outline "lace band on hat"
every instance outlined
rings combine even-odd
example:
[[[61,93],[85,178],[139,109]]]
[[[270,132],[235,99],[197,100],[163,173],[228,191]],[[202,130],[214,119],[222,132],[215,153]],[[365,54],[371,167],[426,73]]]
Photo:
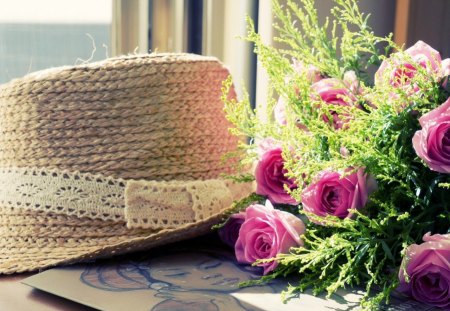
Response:
[[[126,222],[128,228],[172,229],[188,223],[193,223],[222,212],[232,204],[233,200],[238,200],[251,192],[251,185],[235,184],[229,181],[217,179],[198,181],[154,181],[121,179],[86,173],[72,172],[54,169],[30,168],[2,168],[0,172],[0,203],[8,207],[59,214],[120,222]]]

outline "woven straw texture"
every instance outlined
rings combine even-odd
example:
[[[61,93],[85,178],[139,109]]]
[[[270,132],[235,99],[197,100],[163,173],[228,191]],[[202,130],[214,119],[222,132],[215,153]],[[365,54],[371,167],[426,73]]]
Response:
[[[123,57],[87,65],[54,69],[38,72],[13,81],[0,87],[0,167],[52,167],[74,171],[97,173],[120,178],[159,180],[216,178],[220,173],[230,169],[220,161],[221,156],[235,146],[237,140],[228,134],[229,125],[224,117],[222,104],[220,100],[222,82],[230,74],[216,59],[186,54],[157,54],[148,56]]]
[[[230,73],[214,58],[184,54],[156,54],[120,57],[86,65],[56,68],[34,73],[0,86],[0,174],[25,174],[14,178],[23,178],[13,189],[19,198],[11,198],[11,193],[3,194],[0,206],[0,273],[12,273],[28,271],[95,258],[104,257],[145,249],[203,234],[219,219],[228,206],[217,206],[214,213],[207,213],[193,223],[182,222],[171,228],[158,228],[140,227],[141,219],[136,219],[137,227],[129,227],[121,215],[125,206],[106,203],[97,210],[111,208],[110,213],[102,218],[88,217],[80,214],[79,202],[94,195],[82,196],[77,188],[82,180],[77,179],[77,173],[101,174],[104,192],[114,188],[116,194],[129,180],[143,200],[135,203],[137,214],[142,213],[147,220],[152,216],[143,201],[158,201],[154,194],[147,196],[143,190],[162,188],[157,185],[149,187],[141,182],[172,181],[204,180],[206,190],[216,185],[208,179],[217,179],[222,172],[230,172],[233,164],[221,162],[221,157],[236,147],[237,140],[228,133],[229,124],[225,119],[220,98],[222,82]],[[57,183],[50,182],[50,177],[63,178],[62,183],[73,183],[59,188],[72,193],[65,206],[38,204],[33,203],[43,199],[54,189],[61,198]],[[26,178],[38,179],[40,173],[42,181],[52,186],[38,188],[40,195],[33,196],[37,189]],[[165,204],[166,216],[177,215],[176,204]],[[122,194],[106,196],[123,203]],[[0,179],[8,185],[7,175]],[[180,207],[180,217],[188,218],[182,212]],[[203,211],[197,211],[193,214],[203,215]],[[93,190],[85,186],[87,193]],[[92,181],[88,178],[83,185]],[[131,195],[128,201],[135,201]]]
[[[220,220],[220,216],[216,215],[200,222],[182,226],[176,229],[155,231],[140,229],[127,229],[126,223],[85,219],[81,219],[76,217],[27,211],[19,211],[7,208],[1,208],[0,217],[0,274],[8,274],[32,271],[49,267],[100,258],[104,258],[141,250],[147,250],[154,247],[190,238],[204,234],[211,230],[211,226]]]

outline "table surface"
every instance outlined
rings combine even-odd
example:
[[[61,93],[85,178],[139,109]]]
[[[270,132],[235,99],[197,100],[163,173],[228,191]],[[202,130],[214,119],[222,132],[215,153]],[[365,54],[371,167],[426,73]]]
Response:
[[[4,275],[0,275],[0,311],[6,310],[19,311],[25,310],[42,311],[93,311],[94,309],[67,299],[36,289],[22,283],[22,280],[37,273],[22,273],[24,274]],[[167,251],[172,250],[188,249],[191,253],[203,245],[217,245],[217,240],[211,240],[211,237],[201,237],[190,241],[165,247],[162,247],[158,250],[163,254],[177,254],[173,253]],[[402,299],[398,301],[402,308],[391,308],[388,310],[425,310],[429,311],[434,310],[432,307],[422,306],[419,303]],[[112,261],[131,260],[142,260],[143,253],[137,253],[134,255],[127,255]],[[156,250],[151,252],[152,256],[156,258]],[[315,310],[321,310],[320,303]],[[144,255],[146,256],[150,258],[150,255]],[[109,260],[104,262],[110,263]],[[303,299],[307,298],[303,295]],[[207,248],[211,251],[210,247]],[[304,309],[309,310],[310,308]]]
[[[27,311],[31,310],[36,311],[90,311],[96,310],[63,298],[38,290],[31,288],[31,287],[21,283],[21,280],[32,275],[33,274],[27,273],[28,274],[5,275],[0,276],[0,310]]]

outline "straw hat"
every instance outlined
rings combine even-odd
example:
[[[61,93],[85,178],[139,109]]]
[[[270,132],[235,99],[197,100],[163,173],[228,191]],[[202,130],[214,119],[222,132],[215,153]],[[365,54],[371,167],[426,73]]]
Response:
[[[215,58],[184,54],[154,54],[121,57],[79,66],[55,68],[34,73],[0,86],[0,274],[37,270],[51,266],[146,249],[167,243],[196,236],[207,232],[234,200],[241,198],[251,190],[249,186],[237,185],[219,178],[221,172],[230,172],[232,164],[221,161],[223,154],[236,148],[237,141],[228,132],[229,125],[224,116],[221,100],[221,83],[230,73]]]

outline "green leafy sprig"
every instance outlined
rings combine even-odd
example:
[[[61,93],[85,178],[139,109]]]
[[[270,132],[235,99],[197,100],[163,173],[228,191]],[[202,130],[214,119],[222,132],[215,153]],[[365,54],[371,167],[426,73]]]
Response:
[[[368,16],[359,12],[357,0],[334,0],[335,6],[331,12],[333,20],[327,19],[321,24],[312,0],[288,1],[285,7],[274,1],[273,8],[277,19],[275,27],[280,35],[274,39],[287,47],[282,49],[265,45],[249,19],[247,40],[253,42],[259,60],[266,69],[270,80],[267,117],[259,118],[261,111],[252,111],[248,97],[239,102],[228,98],[230,79],[225,83],[223,96],[229,120],[234,124],[233,134],[250,137],[251,143],[269,137],[282,143],[287,177],[296,179],[297,185],[309,185],[321,171],[330,170],[347,174],[353,169],[362,167],[378,181],[378,190],[373,194],[364,210],[354,212],[353,219],[319,218],[309,215],[310,219],[323,224],[309,223],[303,239],[305,247],[293,248],[289,254],[279,255],[276,259],[279,263],[277,270],[261,279],[266,281],[276,277],[297,274],[300,282],[289,286],[286,297],[310,287],[315,294],[325,291],[329,296],[341,288],[361,285],[366,291],[360,305],[367,310],[377,309],[380,303],[389,301],[389,296],[398,284],[397,276],[404,249],[412,243],[420,243],[425,232],[444,233],[450,229],[450,201],[448,197],[450,178],[429,169],[417,156],[412,145],[412,137],[420,128],[418,117],[440,105],[450,95],[445,86],[393,43],[390,37],[377,37],[369,27]],[[353,93],[355,106],[333,106],[332,110],[347,121],[342,129],[336,130],[331,122],[330,105],[322,101],[314,92],[308,74],[296,72],[292,65],[293,59],[316,67],[324,77],[343,79],[345,73],[352,69],[359,79],[359,92]],[[396,50],[395,61],[414,64],[417,69],[409,84],[399,88],[391,84],[387,75],[378,75],[373,86],[368,70],[384,61],[388,66],[396,65],[386,52]],[[287,125],[279,125],[271,115],[275,103],[273,95],[283,97],[286,103]],[[241,160],[248,165],[258,158],[255,144],[242,145]],[[302,199],[302,186],[290,193],[299,203]],[[329,121],[324,123],[324,115]]]

